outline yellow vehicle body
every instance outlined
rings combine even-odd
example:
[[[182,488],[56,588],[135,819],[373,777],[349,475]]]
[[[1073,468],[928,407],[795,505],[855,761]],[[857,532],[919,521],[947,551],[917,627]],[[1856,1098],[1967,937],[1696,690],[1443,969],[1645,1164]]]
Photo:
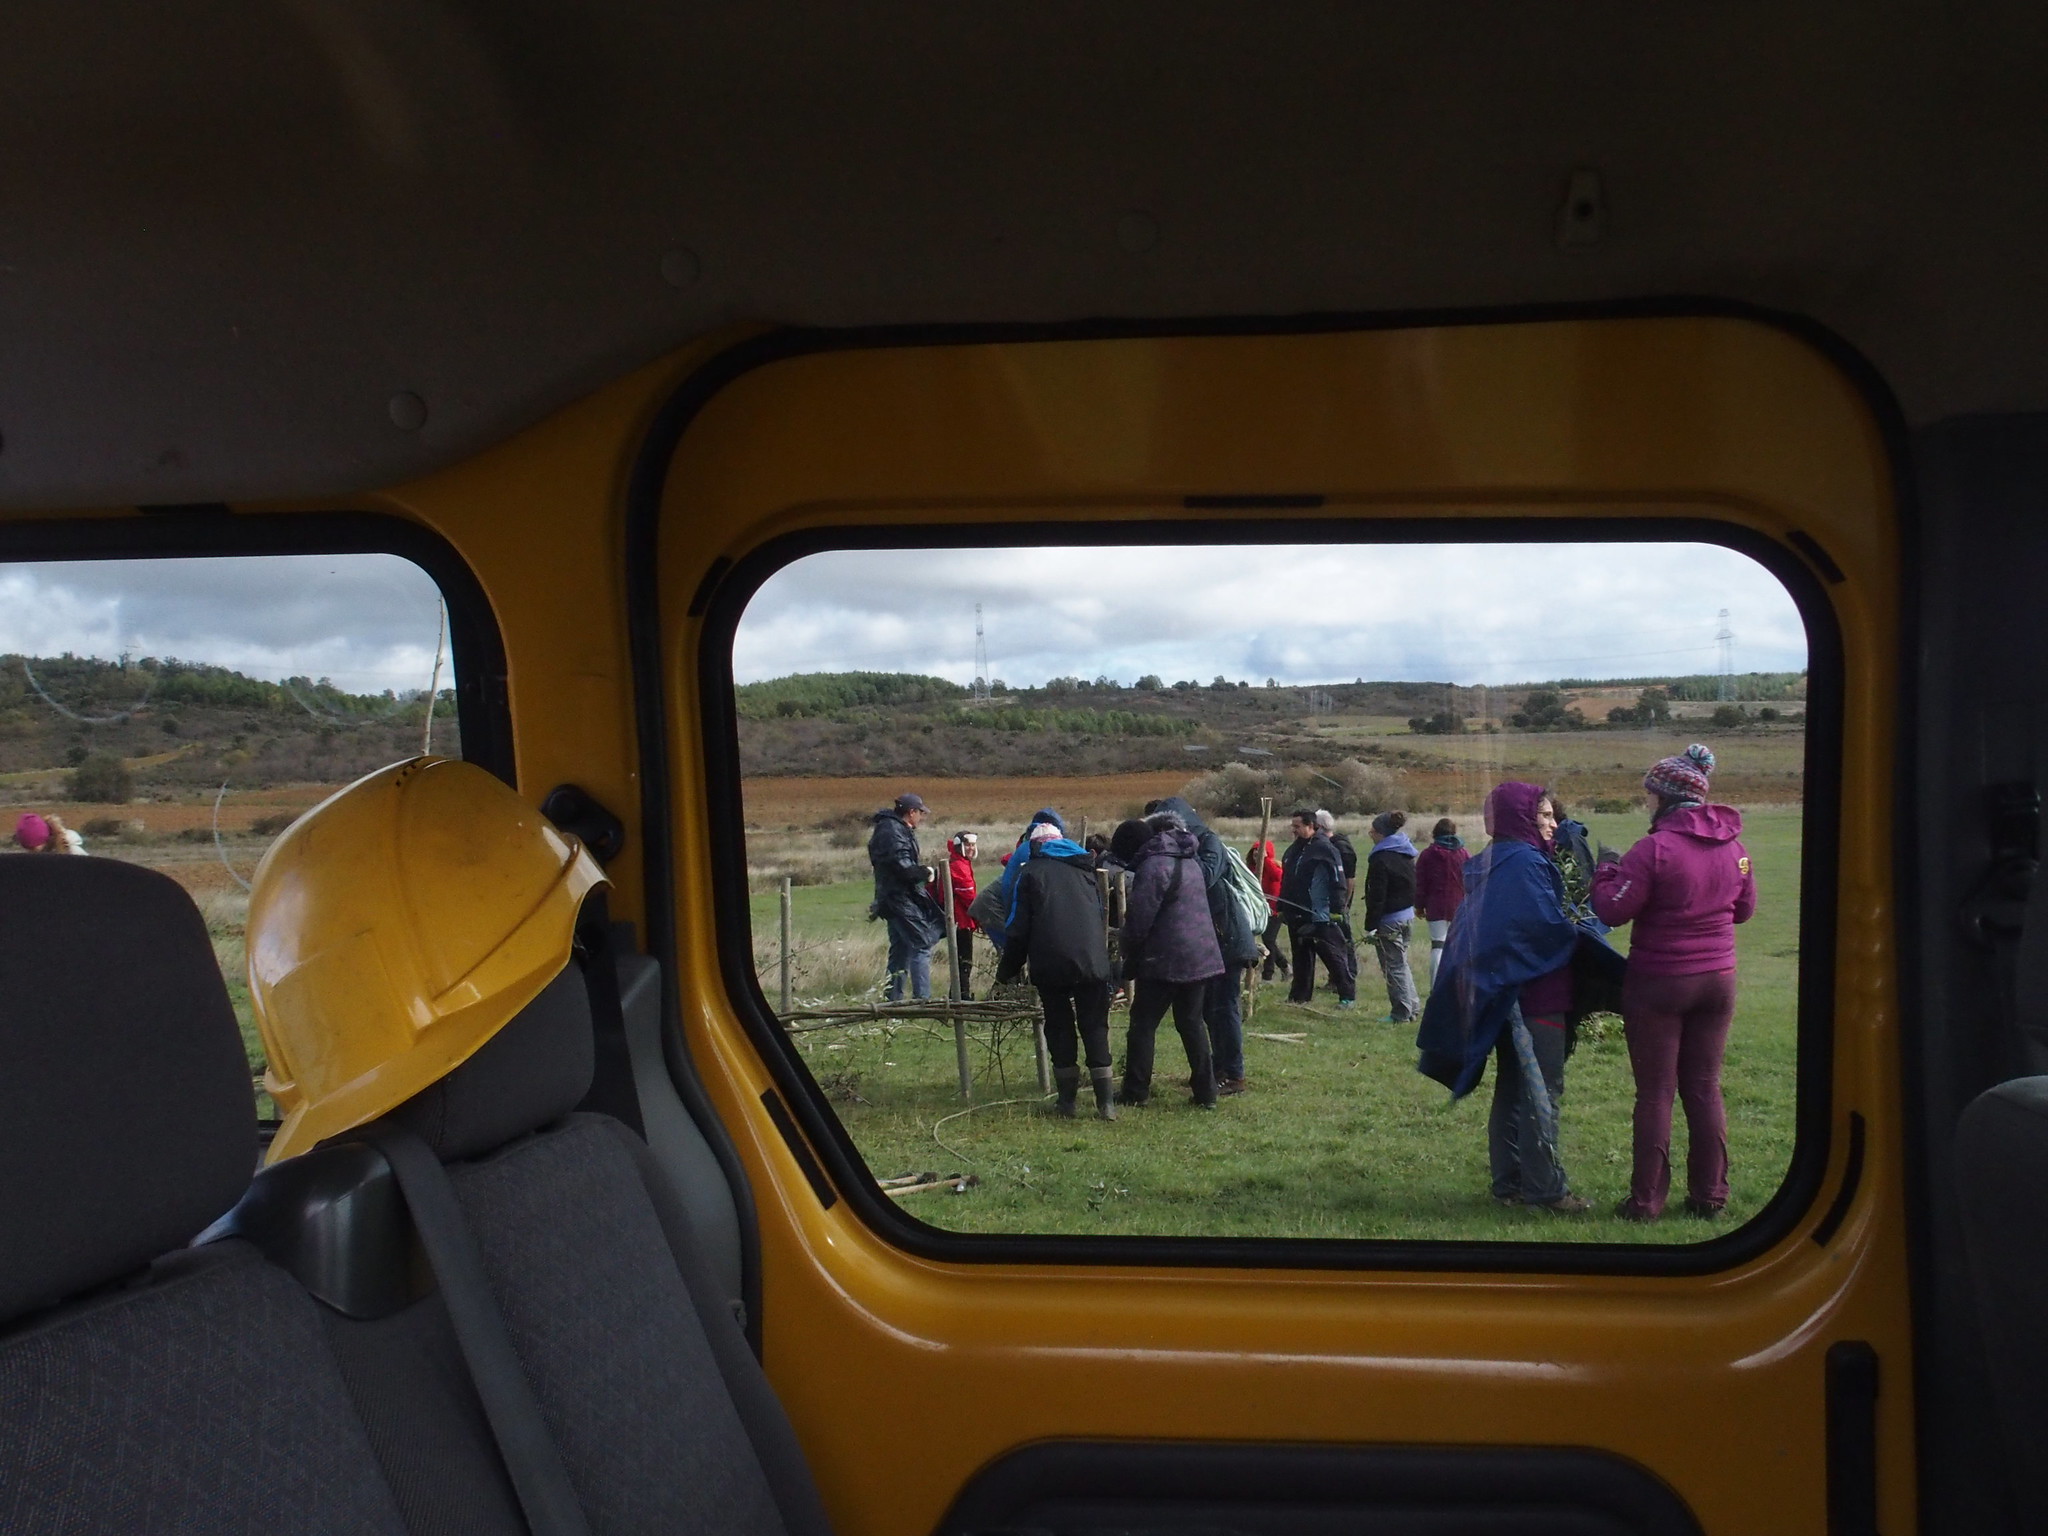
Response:
[[[746,1164],[760,1228],[766,1360],[841,1531],[865,1536],[928,1531],[974,1472],[1012,1448],[1050,1439],[1585,1446],[1627,1457],[1679,1492],[1710,1533],[1821,1531],[1826,1519],[1824,1359],[1838,1341],[1866,1341],[1883,1363],[1877,1438],[1881,1528],[1912,1529],[1915,1498],[1891,823],[1900,677],[1901,537],[1883,403],[1810,338],[1758,317],[1669,314],[1214,335],[935,337],[881,346],[737,335],[641,370],[461,466],[368,498],[235,508],[265,520],[346,507],[416,520],[447,540],[476,573],[503,634],[520,794],[572,779],[640,822],[648,751],[635,718],[634,645],[658,648],[674,899],[651,903],[636,838],[610,870],[622,914],[672,913],[687,1048]],[[1607,521],[1634,537],[1709,527],[1769,542],[1818,569],[1843,668],[1830,1099],[1823,1171],[1769,1247],[1732,1266],[1653,1274],[1402,1269],[952,1262],[907,1250],[842,1198],[826,1208],[762,1102],[778,1085],[721,974],[712,821],[736,813],[707,786],[700,598],[722,567],[791,534],[903,528],[939,538],[1015,524],[1140,543],[1151,526],[1257,540],[1278,496],[1291,519],[1369,542],[1376,526],[1527,530]],[[657,516],[651,573],[631,526],[636,506]],[[630,607],[633,582],[653,577],[658,631]]]

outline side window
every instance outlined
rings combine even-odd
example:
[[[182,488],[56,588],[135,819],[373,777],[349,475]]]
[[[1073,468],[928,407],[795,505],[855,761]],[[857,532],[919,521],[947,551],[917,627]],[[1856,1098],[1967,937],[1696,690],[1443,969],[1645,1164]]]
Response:
[[[243,928],[249,879],[270,842],[301,813],[363,773],[421,751],[461,756],[454,673],[441,594],[424,570],[397,555],[349,554],[0,563],[0,834],[7,854],[72,854],[126,860],[161,870],[189,890],[204,915],[242,1028],[260,1114],[272,1117],[244,974]]]
[[[1811,706],[1823,720],[1832,679],[1813,676],[1799,604],[1765,564],[1718,544],[1612,543],[851,549],[796,558],[758,585],[736,628],[731,662],[757,981],[774,1033],[895,1207],[943,1230],[1004,1235],[1702,1244],[1757,1217],[1788,1177],[1799,1137],[1802,1065],[1802,942],[1819,910],[1802,902]]]

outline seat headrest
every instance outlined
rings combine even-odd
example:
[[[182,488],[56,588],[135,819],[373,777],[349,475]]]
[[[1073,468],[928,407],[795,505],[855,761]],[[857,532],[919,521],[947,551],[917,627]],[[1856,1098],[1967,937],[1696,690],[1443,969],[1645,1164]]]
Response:
[[[454,1070],[392,1111],[389,1118],[420,1136],[444,1161],[478,1156],[570,1113],[588,1094],[595,1068],[592,1015],[582,966],[573,960],[518,1014]]]
[[[183,1244],[235,1203],[251,1179],[258,1149],[250,1072],[237,1024],[202,917],[182,887],[154,871],[108,859],[23,854],[0,857],[0,1247],[0,1321],[40,1308],[128,1273]]]

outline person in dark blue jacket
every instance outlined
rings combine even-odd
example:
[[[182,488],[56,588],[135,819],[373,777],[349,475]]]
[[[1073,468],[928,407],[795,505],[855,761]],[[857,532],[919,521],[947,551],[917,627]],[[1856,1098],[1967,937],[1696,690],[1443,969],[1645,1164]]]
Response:
[[[1488,1123],[1494,1199],[1572,1215],[1589,1209],[1589,1203],[1571,1191],[1558,1152],[1558,1112],[1573,1009],[1574,957],[1589,944],[1588,964],[1619,969],[1621,960],[1594,931],[1577,923],[1567,904],[1561,875],[1548,850],[1553,825],[1540,786],[1511,782],[1498,785],[1485,803],[1485,824],[1493,839],[1464,869],[1465,900],[1453,918],[1439,978],[1424,1009],[1417,1040],[1420,1070],[1462,1097],[1478,1084],[1490,1055],[1497,1058],[1494,1110]]]
[[[1293,840],[1282,856],[1282,882],[1278,902],[1292,939],[1294,974],[1288,1001],[1305,1005],[1314,999],[1316,959],[1322,957],[1343,1009],[1355,1006],[1356,974],[1339,920],[1348,891],[1340,856],[1329,835],[1319,828],[1315,809],[1304,809],[1293,812],[1290,821]]]
[[[943,940],[945,917],[926,886],[932,872],[925,867],[915,831],[928,814],[924,800],[914,793],[906,793],[875,816],[868,851],[874,878],[874,899],[869,913],[887,924],[889,940],[887,1001],[901,1001],[907,979],[913,998],[930,997],[930,951]]]

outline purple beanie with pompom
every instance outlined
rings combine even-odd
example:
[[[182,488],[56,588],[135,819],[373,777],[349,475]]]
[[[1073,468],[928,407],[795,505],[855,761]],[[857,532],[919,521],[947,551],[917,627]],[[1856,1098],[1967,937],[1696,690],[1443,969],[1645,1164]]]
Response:
[[[1694,743],[1682,754],[1660,760],[1644,775],[1643,784],[1646,789],[1667,800],[1685,804],[1703,804],[1709,792],[1709,778],[1716,766],[1715,756],[1706,745]]]

